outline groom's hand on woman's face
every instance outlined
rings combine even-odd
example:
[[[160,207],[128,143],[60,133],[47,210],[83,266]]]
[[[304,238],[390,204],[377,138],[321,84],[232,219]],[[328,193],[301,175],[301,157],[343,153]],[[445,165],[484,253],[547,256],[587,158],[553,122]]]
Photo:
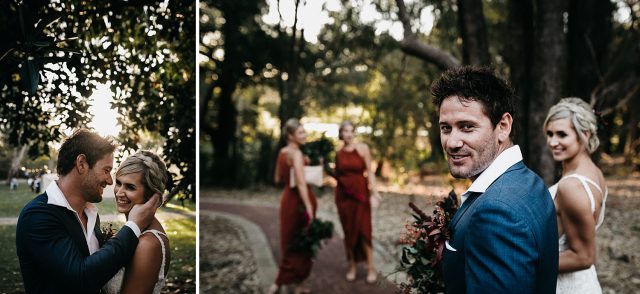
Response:
[[[161,196],[159,193],[155,193],[146,203],[142,204],[137,204],[133,206],[129,213],[129,220],[135,222],[141,230],[143,230],[150,225],[154,217],[156,211],[159,207],[161,203]]]

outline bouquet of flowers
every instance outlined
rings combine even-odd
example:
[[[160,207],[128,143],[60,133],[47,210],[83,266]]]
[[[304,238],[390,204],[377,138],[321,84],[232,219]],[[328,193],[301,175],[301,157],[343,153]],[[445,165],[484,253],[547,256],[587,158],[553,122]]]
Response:
[[[304,229],[297,237],[295,241],[291,245],[291,249],[299,251],[309,252],[313,258],[316,256],[318,251],[321,248],[323,239],[330,239],[332,236],[334,227],[332,222],[328,221],[324,221],[316,218],[312,221],[310,225]]]
[[[406,273],[408,277],[408,281],[399,285],[402,293],[438,293],[444,291],[444,283],[442,273],[442,261],[445,242],[451,238],[451,233],[449,229],[450,222],[457,209],[457,200],[455,192],[452,190],[448,195],[441,200],[437,202],[432,216],[427,215],[413,203],[408,203],[415,214],[412,214],[415,220],[411,223],[405,225],[406,230],[401,237],[401,242],[408,245],[403,248],[403,250],[398,270]]]
[[[101,231],[102,233],[100,243],[105,243],[115,236],[117,234],[117,230],[115,229],[113,229],[113,224],[109,223],[108,226],[102,226]]]

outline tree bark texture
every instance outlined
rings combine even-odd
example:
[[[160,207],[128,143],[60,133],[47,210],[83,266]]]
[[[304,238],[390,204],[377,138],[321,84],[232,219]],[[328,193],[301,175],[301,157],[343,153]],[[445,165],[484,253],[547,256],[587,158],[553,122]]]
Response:
[[[508,1],[508,8],[509,13],[508,20],[511,36],[513,42],[508,42],[507,47],[506,60],[509,65],[510,71],[510,80],[518,98],[516,118],[514,116],[514,123],[516,135],[516,141],[521,147],[526,163],[530,164],[529,155],[529,149],[524,147],[530,145],[529,134],[529,122],[528,117],[530,105],[532,81],[531,72],[533,61],[533,20],[534,7],[532,1]]]
[[[546,145],[546,139],[542,129],[544,120],[549,109],[562,95],[564,73],[565,43],[564,23],[563,16],[565,9],[565,0],[551,1],[537,0],[536,3],[533,59],[531,99],[529,101],[529,137],[532,141],[526,146],[528,150],[530,167],[542,177],[547,184],[552,184],[556,177],[553,159]]]
[[[601,70],[602,63],[607,51],[607,47],[610,42],[612,34],[612,19],[614,6],[610,0],[569,0],[568,43],[568,53],[567,58],[568,64],[567,87],[567,96],[575,96],[583,99],[588,100],[592,91],[604,76]]]
[[[488,38],[487,28],[483,11],[482,0],[457,0],[458,12],[458,27],[462,41],[463,63],[473,65],[489,65],[491,61],[489,53]]]

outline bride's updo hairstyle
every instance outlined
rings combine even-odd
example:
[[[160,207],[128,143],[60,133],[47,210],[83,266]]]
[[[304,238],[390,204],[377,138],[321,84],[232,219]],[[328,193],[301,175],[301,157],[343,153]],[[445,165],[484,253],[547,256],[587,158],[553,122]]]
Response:
[[[599,147],[599,140],[597,136],[597,119],[591,106],[582,99],[573,97],[561,99],[557,104],[551,107],[543,125],[545,129],[550,121],[567,118],[569,118],[578,136],[588,152],[591,154]],[[589,133],[589,137],[585,136]]]
[[[116,177],[129,174],[138,173],[142,174],[141,180],[145,188],[144,197],[145,202],[149,200],[154,193],[159,193],[162,195],[167,187],[170,187],[171,178],[165,165],[158,155],[149,151],[142,150],[128,157],[125,161],[121,163],[116,172]]]

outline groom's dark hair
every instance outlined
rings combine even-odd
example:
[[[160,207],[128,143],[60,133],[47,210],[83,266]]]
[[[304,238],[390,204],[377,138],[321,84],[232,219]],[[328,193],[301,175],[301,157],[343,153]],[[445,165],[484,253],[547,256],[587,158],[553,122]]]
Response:
[[[85,155],[89,168],[93,168],[96,162],[108,154],[113,153],[117,145],[112,136],[103,137],[96,133],[86,129],[78,129],[69,137],[64,141],[59,151],[57,166],[57,173],[62,176],[67,174],[74,168],[76,158],[81,154]]]
[[[433,101],[439,110],[442,103],[447,97],[456,96],[465,101],[479,101],[483,106],[484,113],[489,117],[494,128],[498,124],[504,113],[509,113],[512,117],[514,122],[516,121],[516,100],[517,98],[513,89],[508,82],[500,78],[488,67],[466,66],[462,66],[456,68],[450,69],[443,73],[431,86],[431,92],[434,97]],[[517,124],[514,123],[510,135],[511,141],[515,140],[516,128]]]

